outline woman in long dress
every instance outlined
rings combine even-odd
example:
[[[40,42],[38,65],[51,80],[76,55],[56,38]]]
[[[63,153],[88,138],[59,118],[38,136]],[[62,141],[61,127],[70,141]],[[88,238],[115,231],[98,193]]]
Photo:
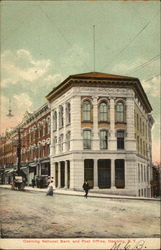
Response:
[[[52,180],[51,182],[48,186],[47,194],[45,195],[48,195],[53,196],[54,184]]]

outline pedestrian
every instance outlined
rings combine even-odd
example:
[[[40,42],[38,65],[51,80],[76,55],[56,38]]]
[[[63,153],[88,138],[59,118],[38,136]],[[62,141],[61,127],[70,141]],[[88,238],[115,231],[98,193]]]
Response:
[[[89,185],[87,181],[88,180],[86,180],[83,185],[84,186],[82,186],[85,192],[84,198],[85,196],[87,199],[89,189],[90,189]]]
[[[53,196],[54,184],[52,180],[51,181],[48,187],[47,194],[45,195]]]
[[[34,189],[35,183],[35,178],[33,178],[32,181],[32,186]]]
[[[47,181],[47,185],[48,187],[51,182],[51,177],[49,175]]]

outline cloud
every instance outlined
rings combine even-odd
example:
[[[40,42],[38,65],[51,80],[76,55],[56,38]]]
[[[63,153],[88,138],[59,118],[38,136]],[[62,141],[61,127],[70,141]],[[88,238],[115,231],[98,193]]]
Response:
[[[35,60],[29,51],[22,49],[21,49],[13,52],[8,50],[8,51],[3,52],[1,62],[2,60],[2,71],[1,69],[2,75],[2,87],[6,87],[10,84],[23,84],[24,81],[29,83],[29,84],[34,81],[47,74],[51,68],[52,64],[52,63],[49,59],[45,60]]]
[[[157,77],[154,77],[150,80],[147,81],[143,80],[142,83],[144,90],[145,88],[146,93],[153,97],[159,97],[160,95],[160,76],[155,76]]]
[[[114,72],[116,72],[118,74],[124,74],[126,75],[127,73],[130,74],[128,73],[133,71],[133,69],[134,69],[139,65],[140,65],[145,62],[145,59],[143,58],[138,58],[134,61],[123,61],[120,63],[116,63],[113,67],[111,71]]]
[[[64,79],[63,75],[59,74],[55,74],[53,75],[49,75],[43,80],[49,85],[51,85],[61,83]]]
[[[17,94],[13,95],[12,101],[11,104],[12,114],[14,115],[13,117],[9,117],[7,116],[9,107],[9,100],[7,97],[3,96],[1,96],[1,125],[1,133],[3,133],[6,129],[7,128],[13,128],[21,122],[26,111],[31,112],[32,112],[33,108],[33,104],[31,99],[30,96],[25,93],[22,93],[18,95]]]

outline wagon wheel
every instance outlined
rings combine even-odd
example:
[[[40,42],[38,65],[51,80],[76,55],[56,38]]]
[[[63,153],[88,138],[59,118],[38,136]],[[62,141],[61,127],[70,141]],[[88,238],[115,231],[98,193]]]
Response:
[[[24,190],[25,186],[24,182],[23,184],[22,182],[18,187],[19,192],[20,191]]]

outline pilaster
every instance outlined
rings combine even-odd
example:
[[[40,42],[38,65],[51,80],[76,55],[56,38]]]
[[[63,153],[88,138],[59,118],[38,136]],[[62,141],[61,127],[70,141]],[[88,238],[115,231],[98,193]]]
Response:
[[[114,98],[110,98],[110,129],[109,144],[109,150],[116,150],[116,143],[115,128],[115,107]]]

